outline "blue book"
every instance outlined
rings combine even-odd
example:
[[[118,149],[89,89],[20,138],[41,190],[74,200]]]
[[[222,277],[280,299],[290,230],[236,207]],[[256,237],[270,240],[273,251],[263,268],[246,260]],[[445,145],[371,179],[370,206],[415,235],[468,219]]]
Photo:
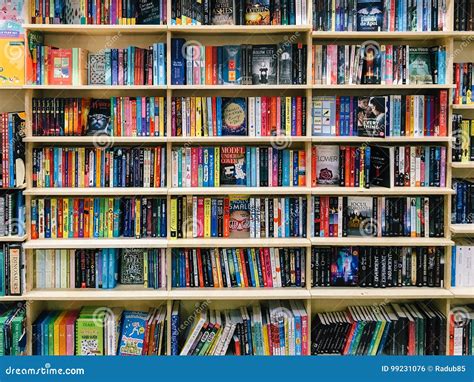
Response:
[[[110,289],[115,288],[117,283],[118,277],[118,267],[117,254],[115,249],[109,249],[109,267],[108,288]]]
[[[386,342],[388,338],[388,335],[390,331],[391,323],[390,321],[386,321],[386,325],[384,329],[380,343],[378,347],[377,355],[381,355],[385,346]]]
[[[293,184],[291,185],[295,186],[298,186],[299,166],[298,168],[298,151],[294,150],[293,150],[289,153],[293,155],[292,161],[293,171],[293,178],[292,180]]]
[[[211,200],[211,237],[217,237],[218,235],[218,222],[217,203],[217,199],[213,198]]]
[[[251,169],[251,147],[247,146],[245,149],[246,151],[245,156],[246,174],[247,174],[246,185],[247,187],[251,187],[252,185],[252,179],[253,175]]]
[[[254,268],[253,261],[250,251],[250,249],[246,248],[248,249],[243,249],[245,254],[246,257],[247,255],[249,265],[250,275],[249,274],[250,282],[250,286],[252,287],[256,287],[256,276],[254,272]]]
[[[209,187],[209,170],[210,172],[209,163],[209,152],[210,148],[204,148],[202,149],[203,155],[203,162],[202,166],[203,170],[202,185],[204,187]]]
[[[102,287],[103,289],[107,289],[109,284],[109,274],[108,270],[109,270],[108,264],[109,260],[109,250],[105,248],[101,250],[102,254]]]
[[[171,355],[179,355],[179,350],[178,346],[179,336],[180,331],[179,328],[180,324],[179,313],[179,309],[177,303],[176,304],[176,308],[174,305],[171,315]]]
[[[222,106],[222,97],[216,97],[216,122],[217,132],[217,136],[222,136],[223,132],[223,125]]]
[[[234,265],[235,274],[237,286],[242,286],[242,281],[240,275],[237,257],[235,248],[233,248],[231,249],[232,253],[232,257]]]
[[[208,174],[208,187],[215,187],[220,186],[215,184],[215,175],[214,177],[215,171],[215,163],[214,148],[208,148],[208,169],[209,167]]]
[[[284,200],[285,216],[285,220],[284,225],[285,233],[284,237],[290,237],[290,224],[291,217],[290,212],[291,214],[290,207],[290,199],[287,197],[285,197]]]
[[[124,311],[122,317],[122,325],[118,355],[126,355],[133,356],[142,355],[146,331],[146,326],[148,318],[148,313],[144,312],[128,311]]]
[[[166,208],[166,199],[162,200],[161,201],[161,222],[160,226],[161,230],[161,237],[166,237],[167,234],[166,229],[167,231]]]
[[[152,52],[153,72],[153,85],[157,85],[159,84],[158,77],[158,50],[157,43],[154,43],[152,47]]]
[[[94,218],[93,225],[93,234],[94,238],[98,238],[99,236],[99,227],[100,207],[100,199],[98,198],[94,198],[94,213],[93,220]],[[70,218],[70,223],[72,220],[70,216]],[[70,235],[72,230],[70,228]]]
[[[425,149],[424,159],[425,157],[425,179],[424,186],[429,186],[430,184],[431,179],[430,162],[429,157],[430,159],[429,153],[430,149],[429,146],[425,146],[424,151]]]
[[[213,129],[212,112],[212,98],[210,97],[206,97],[207,114],[208,134],[209,136],[213,136],[214,134]],[[217,123],[216,125],[216,135],[217,133]],[[221,97],[216,97],[219,98]]]
[[[282,175],[282,186],[290,186],[289,172],[284,169],[289,169],[290,165],[290,151],[288,150],[284,150],[280,153],[282,153],[282,170],[283,168]]]
[[[5,296],[5,288],[6,290],[5,283],[5,251],[2,249],[0,249],[0,296]]]
[[[451,269],[451,286],[454,287],[456,286],[456,256],[457,246],[452,246],[452,250]]]
[[[438,84],[446,84],[446,50],[444,47],[440,47],[438,50]]]
[[[252,187],[256,187],[257,185],[257,163],[256,158],[257,148],[255,147],[251,147],[250,167],[250,175],[251,181],[250,186]]]
[[[222,117],[217,119],[219,119],[222,121],[222,126],[221,130],[218,135],[231,136],[247,136],[247,120],[246,122],[247,110],[246,99],[239,97],[237,98],[222,98]]]
[[[112,60],[112,85],[118,85],[118,50],[116,49],[112,49],[112,56],[111,54]]]
[[[223,51],[222,64],[223,62],[222,75],[223,84],[241,84],[241,49],[240,45],[226,45],[222,47]]]
[[[112,78],[111,74],[112,70],[111,50],[110,49],[106,49],[104,50],[105,60],[105,84],[108,85],[112,85]]]
[[[217,49],[217,55],[218,69],[217,73],[218,77],[218,84],[221,85],[224,83],[223,78],[223,46],[218,46]]]

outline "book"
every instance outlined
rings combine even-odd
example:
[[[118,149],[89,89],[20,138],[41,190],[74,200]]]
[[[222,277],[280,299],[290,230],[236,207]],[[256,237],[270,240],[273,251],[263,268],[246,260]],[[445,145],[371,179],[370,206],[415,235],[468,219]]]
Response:
[[[370,167],[370,181],[371,185],[385,187],[389,188],[394,187],[395,181],[394,166],[392,165],[394,162],[394,150],[392,147],[374,146],[371,148]]]
[[[25,84],[25,42],[23,36],[13,37],[13,36],[0,38],[0,48],[3,53],[0,58],[0,86],[21,86]],[[3,8],[8,10],[9,7]]]
[[[331,263],[331,285],[336,286],[350,286],[357,285],[358,281],[358,270],[359,264],[358,253],[357,249],[343,248],[339,248],[336,253]]]
[[[247,130],[246,117],[247,116],[246,101],[244,98],[222,98],[222,135],[224,136],[228,135],[232,136],[237,135],[242,135],[244,136],[248,134]]]
[[[93,356],[104,355],[104,335],[103,331],[105,316],[105,312],[99,308],[93,307],[84,307],[81,311],[76,321],[75,335],[76,347],[75,354],[80,355]]]
[[[252,84],[257,85],[272,85],[278,83],[277,68],[277,47],[274,45],[257,45],[252,47]]]
[[[339,185],[339,170],[340,166],[339,161],[339,146],[327,145],[322,146],[318,146],[316,150],[316,184],[327,185]]]
[[[229,206],[229,237],[236,238],[242,238],[249,237],[250,231],[250,215],[251,213],[249,203],[249,197],[244,197],[234,196],[230,197]]]
[[[349,196],[347,199],[348,230],[348,235],[353,236],[373,236],[375,232],[373,232],[373,201],[372,197],[357,197]]]
[[[357,114],[358,118],[357,123],[358,136],[375,137],[384,137],[386,129],[386,107],[387,97],[369,97],[363,98],[359,97],[357,105]]]
[[[410,83],[417,84],[433,84],[432,69],[432,65],[430,53],[428,48],[414,47],[410,47],[409,54],[409,79]]]
[[[144,344],[149,314],[144,312],[128,311],[123,311],[122,324],[118,354],[119,355],[124,355],[133,356],[142,355],[144,348]]]
[[[268,25],[271,23],[270,16],[270,0],[245,0],[245,19],[246,25]]]
[[[383,20],[383,2],[376,0],[357,0],[357,31],[378,31],[382,30]]]
[[[86,135],[110,135],[110,129],[111,131],[110,122],[110,111],[111,113],[110,105],[110,101],[107,99],[96,99],[91,102],[90,109],[88,114]]]
[[[233,186],[246,185],[247,176],[246,169],[246,149],[242,146],[224,146],[220,148],[220,186]]]
[[[212,6],[211,11],[211,21],[210,19],[212,25],[235,25],[236,23],[237,12],[235,0],[214,0],[210,2]]]

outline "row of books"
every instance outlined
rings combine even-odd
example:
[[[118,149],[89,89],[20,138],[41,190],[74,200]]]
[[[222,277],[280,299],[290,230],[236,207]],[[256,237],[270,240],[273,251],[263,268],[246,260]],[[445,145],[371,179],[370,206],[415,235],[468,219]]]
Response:
[[[78,1],[72,0],[30,0],[32,13],[31,20],[32,24],[83,24],[110,25],[161,24],[166,25],[167,8],[165,0],[135,0],[131,1],[119,0],[106,0],[98,2],[91,0],[82,0]]]
[[[170,234],[172,239],[181,238],[208,238],[212,237],[251,238],[275,238],[306,237],[306,197],[257,198],[245,196],[215,197],[204,197],[187,195],[182,197],[171,197]]]
[[[311,221],[312,227],[311,231],[315,237],[345,237],[349,236],[376,237],[444,237],[444,198],[440,196],[394,197],[367,197],[353,196],[345,197],[313,196],[312,201]]]
[[[64,249],[57,250],[53,249],[37,249],[35,253],[35,287],[40,289],[51,288],[90,288],[111,289],[116,287],[118,282],[122,285],[141,285],[145,288],[166,288],[166,255],[164,249],[74,249],[70,250]]]
[[[474,102],[474,95],[473,66],[472,62],[468,63],[453,63],[453,82],[456,86],[454,91],[453,104],[470,104]]]
[[[371,41],[365,45],[312,45],[313,53],[312,57],[313,63],[313,84],[324,84],[328,85],[345,84],[380,84],[384,85],[399,84],[445,84],[446,73],[446,48],[442,46],[429,47],[415,47],[407,45],[396,46],[392,45],[380,45],[375,41]]]
[[[443,287],[444,255],[444,247],[356,247],[352,247],[312,247],[311,257],[312,287],[367,287],[378,288],[414,286],[423,287]]]
[[[472,340],[474,333],[474,306],[472,305],[456,306],[451,309],[449,324],[449,355],[470,355],[470,356],[474,355],[474,343]]]
[[[0,188],[10,188],[23,186],[25,182],[25,147],[22,140],[25,136],[25,112],[13,112],[11,113],[0,113],[0,160],[1,164],[0,171]]]
[[[447,326],[446,317],[435,307],[423,302],[398,304],[397,303],[379,305],[357,306],[350,306],[343,311],[317,313],[312,323],[312,341],[311,354],[315,355],[326,354],[354,355],[446,355],[446,332]]]
[[[142,148],[124,147],[120,148],[58,147],[42,147],[32,149],[32,175],[33,187],[121,187],[166,187],[166,147]]]
[[[443,90],[434,95],[401,95],[379,96],[314,96],[312,100],[312,134],[316,136],[322,135],[337,136],[359,136],[378,137],[382,138],[388,136],[412,136],[416,137],[429,136],[447,136],[448,100],[447,91]]]
[[[452,162],[467,162],[474,161],[474,139],[470,139],[474,136],[474,119],[465,118],[462,114],[452,114],[452,136],[453,140],[452,151]]]
[[[131,46],[127,48],[117,49],[105,49],[102,51],[88,54],[88,85],[166,85],[166,43],[155,43],[147,48],[142,48]]]
[[[474,287],[474,248],[469,240],[457,240],[456,245],[452,247],[451,268],[451,287]]]
[[[166,97],[155,97],[112,97],[108,99],[73,98],[32,98],[32,128],[34,136],[72,136],[95,135],[126,136],[166,136]]]
[[[111,355],[136,356],[141,355],[166,355],[167,334],[166,305],[156,308],[150,308],[148,312],[125,310],[120,307],[113,308],[92,306],[86,306],[79,310],[51,311],[43,311],[32,325],[32,347],[33,355],[86,355],[90,356]]]
[[[157,198],[137,197],[107,198],[103,197],[91,198],[56,198],[36,198],[31,200],[31,225],[30,230],[32,239],[67,238],[106,238],[129,237],[143,238],[158,237],[166,237],[166,199]]]
[[[188,326],[186,334],[181,333],[179,324],[181,321],[178,301],[173,307],[171,318],[171,343],[172,355],[224,355],[228,354],[237,355],[309,355],[308,348],[309,329],[308,316],[303,303],[297,300],[285,301],[273,300],[264,305],[254,304],[250,306],[241,308],[221,311],[208,308],[202,304],[198,306],[192,317],[192,322]]]
[[[26,234],[25,225],[25,200],[22,192],[10,192],[4,192],[0,194],[0,237],[15,236],[22,236]]]
[[[254,287],[258,288],[299,287],[305,287],[305,250],[300,248],[228,248],[214,249],[199,248],[195,249],[172,249],[172,286],[180,288],[202,288],[206,287],[223,288],[241,288]]]
[[[0,296],[19,296],[26,290],[25,254],[20,244],[10,243],[5,243],[0,246]]]
[[[171,61],[171,85],[274,85],[278,84],[295,85],[306,85],[306,63],[307,51],[306,46],[300,43],[292,44],[287,41],[279,45],[274,44],[264,45],[239,45],[205,46],[195,42],[182,39],[172,39]]]
[[[398,147],[390,146],[347,146],[321,145],[312,147],[312,186],[323,185],[337,185],[343,187],[355,187],[368,188],[372,186],[387,187],[446,187],[446,146],[402,146]]]
[[[473,21],[474,13],[474,3],[470,0],[454,0],[454,31],[474,31],[474,19]]]
[[[306,186],[306,156],[304,150],[298,150],[280,149],[271,147],[237,146],[205,147],[187,147],[172,148],[172,187],[207,187],[236,186],[259,187]]]
[[[442,0],[431,0],[427,2],[422,0],[391,0],[386,2],[379,0],[350,0],[346,2],[329,0],[313,0],[313,29],[317,31],[360,31],[364,32],[387,31],[413,32],[432,31],[444,31],[448,29],[447,18],[447,3]]]
[[[298,96],[294,97],[278,96],[264,96],[260,97],[235,97],[231,98],[221,97],[172,97],[172,111],[171,130],[172,136],[278,136],[282,135],[291,136],[306,136],[306,97]]]
[[[287,0],[208,0],[196,3],[191,1],[181,0],[182,1],[172,2],[171,15],[171,24],[174,25],[303,25],[307,24],[307,0],[297,0],[293,1]]]
[[[471,180],[467,179],[454,178],[452,182],[452,186],[455,192],[452,196],[452,201],[451,224],[472,224],[474,221],[474,184]]]
[[[0,337],[0,356],[9,356],[7,355],[15,356],[26,355],[27,336],[26,311],[26,306],[22,303],[16,303],[14,304],[3,304],[0,313],[0,333],[2,334]]]

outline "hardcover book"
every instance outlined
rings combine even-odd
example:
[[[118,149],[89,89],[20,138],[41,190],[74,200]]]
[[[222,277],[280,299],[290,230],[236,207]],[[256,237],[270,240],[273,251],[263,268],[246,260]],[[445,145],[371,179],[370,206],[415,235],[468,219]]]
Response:
[[[359,253],[358,249],[349,247],[342,247],[337,250],[331,263],[331,286],[358,286],[358,271],[359,263],[358,259]]]
[[[252,48],[252,84],[257,85],[273,85],[277,84],[277,45],[254,45]]]
[[[87,121],[87,128],[86,135],[110,135],[111,131],[110,120],[111,115],[110,104],[110,99],[93,99],[90,105],[90,109]]]
[[[221,148],[220,161],[221,159],[220,168],[220,182],[221,186],[244,186],[247,184],[246,163],[246,148],[243,146],[223,146]]]
[[[235,4],[235,0],[213,0],[211,10],[211,23],[214,25],[235,25],[236,11]]]
[[[122,328],[118,355],[127,355],[131,356],[142,355],[148,317],[148,313],[144,312],[128,311],[124,311],[122,317]]]
[[[98,53],[89,53],[88,58],[88,84],[95,85],[106,85],[106,70],[105,66],[106,58],[104,52]]]
[[[359,136],[372,137],[385,137],[386,125],[386,119],[385,121],[387,97],[383,96],[376,97],[357,97],[357,130]]]
[[[67,0],[69,1],[65,1],[64,5],[65,19],[65,24],[81,24],[81,13],[82,15],[81,9],[82,1],[80,0]]]
[[[241,84],[241,70],[242,72],[241,63],[241,47],[238,45],[224,45],[223,48],[223,71],[222,69],[223,83],[226,84]]]
[[[375,145],[371,147],[370,174],[370,185],[385,187],[389,188],[394,186],[394,176],[393,172],[394,160],[394,147],[386,147]]]
[[[317,184],[326,185],[339,185],[339,146],[333,145],[321,145],[316,148],[317,157],[316,162],[316,178]]]
[[[249,201],[249,197],[241,196],[230,196],[230,208],[229,231],[229,237],[236,238],[248,238],[250,235],[250,218]]]
[[[363,62],[362,79],[362,84],[380,84],[381,82],[382,71],[381,62],[381,54],[378,48],[374,45],[368,45],[363,48],[362,54],[364,58]]]
[[[120,259],[120,284],[144,284],[144,251],[141,249],[125,249],[121,252]]]
[[[383,14],[384,8],[382,0],[357,0],[357,31],[378,31],[382,30],[383,22]]]
[[[280,52],[279,60],[278,65],[279,74],[278,83],[281,84],[292,84],[293,68],[292,45],[287,42],[280,44],[279,48]]]
[[[48,70],[48,83],[51,85],[73,85],[73,76],[72,49],[59,49],[51,48],[49,52],[48,62],[50,66]]]
[[[160,16],[161,6],[160,8],[161,0],[137,0],[137,24],[148,25],[146,24],[157,25],[161,24]]]
[[[104,351],[104,324],[105,312],[95,307],[84,307],[81,311],[80,315],[76,322],[76,336],[75,340],[76,344],[76,355],[103,355]]]
[[[246,0],[245,21],[247,25],[270,25],[270,0]]]
[[[410,83],[417,84],[433,84],[432,71],[432,66],[429,48],[423,47],[409,47],[409,79]]]
[[[348,231],[348,236],[372,236],[376,228],[373,219],[373,197],[365,197],[349,196],[347,199]]]
[[[246,119],[247,111],[246,98],[222,98],[222,135],[227,136],[247,136],[247,126]]]
[[[25,125],[26,115],[23,111],[18,113],[12,113],[11,117],[13,125],[13,147],[14,153],[15,179],[15,186],[17,187],[22,186],[25,182],[26,169],[25,166],[25,144],[23,141],[26,135]]]

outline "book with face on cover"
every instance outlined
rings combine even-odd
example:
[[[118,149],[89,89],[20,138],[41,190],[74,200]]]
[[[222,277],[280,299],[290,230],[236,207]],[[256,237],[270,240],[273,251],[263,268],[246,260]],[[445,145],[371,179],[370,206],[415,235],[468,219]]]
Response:
[[[252,48],[252,84],[257,85],[274,85],[278,83],[277,68],[277,45],[254,45]]]
[[[122,327],[118,355],[142,355],[148,318],[150,313],[137,311],[124,311],[122,317]]]
[[[230,237],[237,238],[248,238],[250,235],[250,217],[249,196],[231,196],[230,199],[230,212],[229,227]]]

